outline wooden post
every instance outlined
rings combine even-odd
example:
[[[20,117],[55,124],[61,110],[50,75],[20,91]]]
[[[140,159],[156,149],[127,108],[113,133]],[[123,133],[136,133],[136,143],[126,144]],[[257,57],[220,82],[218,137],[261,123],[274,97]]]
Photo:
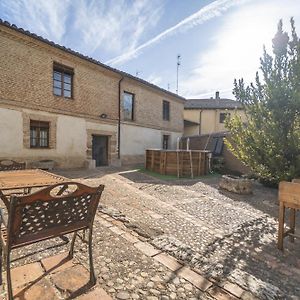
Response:
[[[194,178],[193,171],[193,165],[192,156],[192,152],[193,151],[189,150],[190,163],[191,173],[191,178],[193,179]]]
[[[154,159],[155,157],[154,153],[156,152],[152,151],[151,152],[151,171],[154,171]]]
[[[295,234],[295,222],[296,210],[292,208],[290,208],[290,232],[293,234]],[[294,236],[290,236],[290,241],[293,242],[294,242]]]
[[[176,151],[177,166],[177,178],[181,177],[180,176],[180,172],[179,167],[180,169],[179,162],[179,151]]]
[[[283,244],[284,230],[284,226],[285,210],[284,203],[282,202],[280,202],[279,217],[279,221],[278,238],[278,249],[283,250]]]
[[[199,152],[198,161],[198,165],[197,176],[200,176],[201,174],[201,154],[203,153]]]

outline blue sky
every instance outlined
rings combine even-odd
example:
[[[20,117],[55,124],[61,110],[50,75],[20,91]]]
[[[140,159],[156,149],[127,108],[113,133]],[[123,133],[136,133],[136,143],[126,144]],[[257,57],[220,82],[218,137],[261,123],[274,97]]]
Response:
[[[179,94],[188,98],[212,97],[217,89],[221,92],[221,96],[233,98],[231,93],[234,78],[244,77],[248,82],[252,81],[259,66],[259,60],[264,44],[271,51],[271,40],[274,35],[278,21],[283,18],[285,29],[289,31],[289,17],[295,17],[297,30],[300,34],[300,0],[218,0],[214,1],[202,0],[96,0],[53,0],[49,1],[35,0],[0,0],[0,18],[8,21],[60,44],[97,59],[106,64],[142,78],[171,91],[176,92],[176,55],[181,54],[181,63],[179,71]]]

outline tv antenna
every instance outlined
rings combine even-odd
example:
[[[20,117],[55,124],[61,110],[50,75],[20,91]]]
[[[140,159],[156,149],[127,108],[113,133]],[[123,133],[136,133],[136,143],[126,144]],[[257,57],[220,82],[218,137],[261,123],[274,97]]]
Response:
[[[181,64],[181,55],[179,55],[181,54],[177,55],[177,85],[176,92],[178,95],[178,81],[179,67]]]

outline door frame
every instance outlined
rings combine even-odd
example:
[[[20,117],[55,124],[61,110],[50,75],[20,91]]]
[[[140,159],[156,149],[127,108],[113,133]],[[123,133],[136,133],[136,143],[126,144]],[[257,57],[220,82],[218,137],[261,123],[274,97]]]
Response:
[[[87,136],[86,153],[86,159],[89,161],[93,160],[92,159],[92,136],[94,135],[107,136],[108,138],[108,165],[110,166],[117,157],[117,129],[115,130],[107,131],[109,130],[91,129],[86,129]]]

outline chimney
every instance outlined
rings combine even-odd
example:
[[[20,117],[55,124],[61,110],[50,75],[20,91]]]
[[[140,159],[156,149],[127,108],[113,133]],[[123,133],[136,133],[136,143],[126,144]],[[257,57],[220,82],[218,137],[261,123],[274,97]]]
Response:
[[[215,96],[216,99],[220,99],[220,96],[219,93],[220,95],[219,91],[216,91]]]

